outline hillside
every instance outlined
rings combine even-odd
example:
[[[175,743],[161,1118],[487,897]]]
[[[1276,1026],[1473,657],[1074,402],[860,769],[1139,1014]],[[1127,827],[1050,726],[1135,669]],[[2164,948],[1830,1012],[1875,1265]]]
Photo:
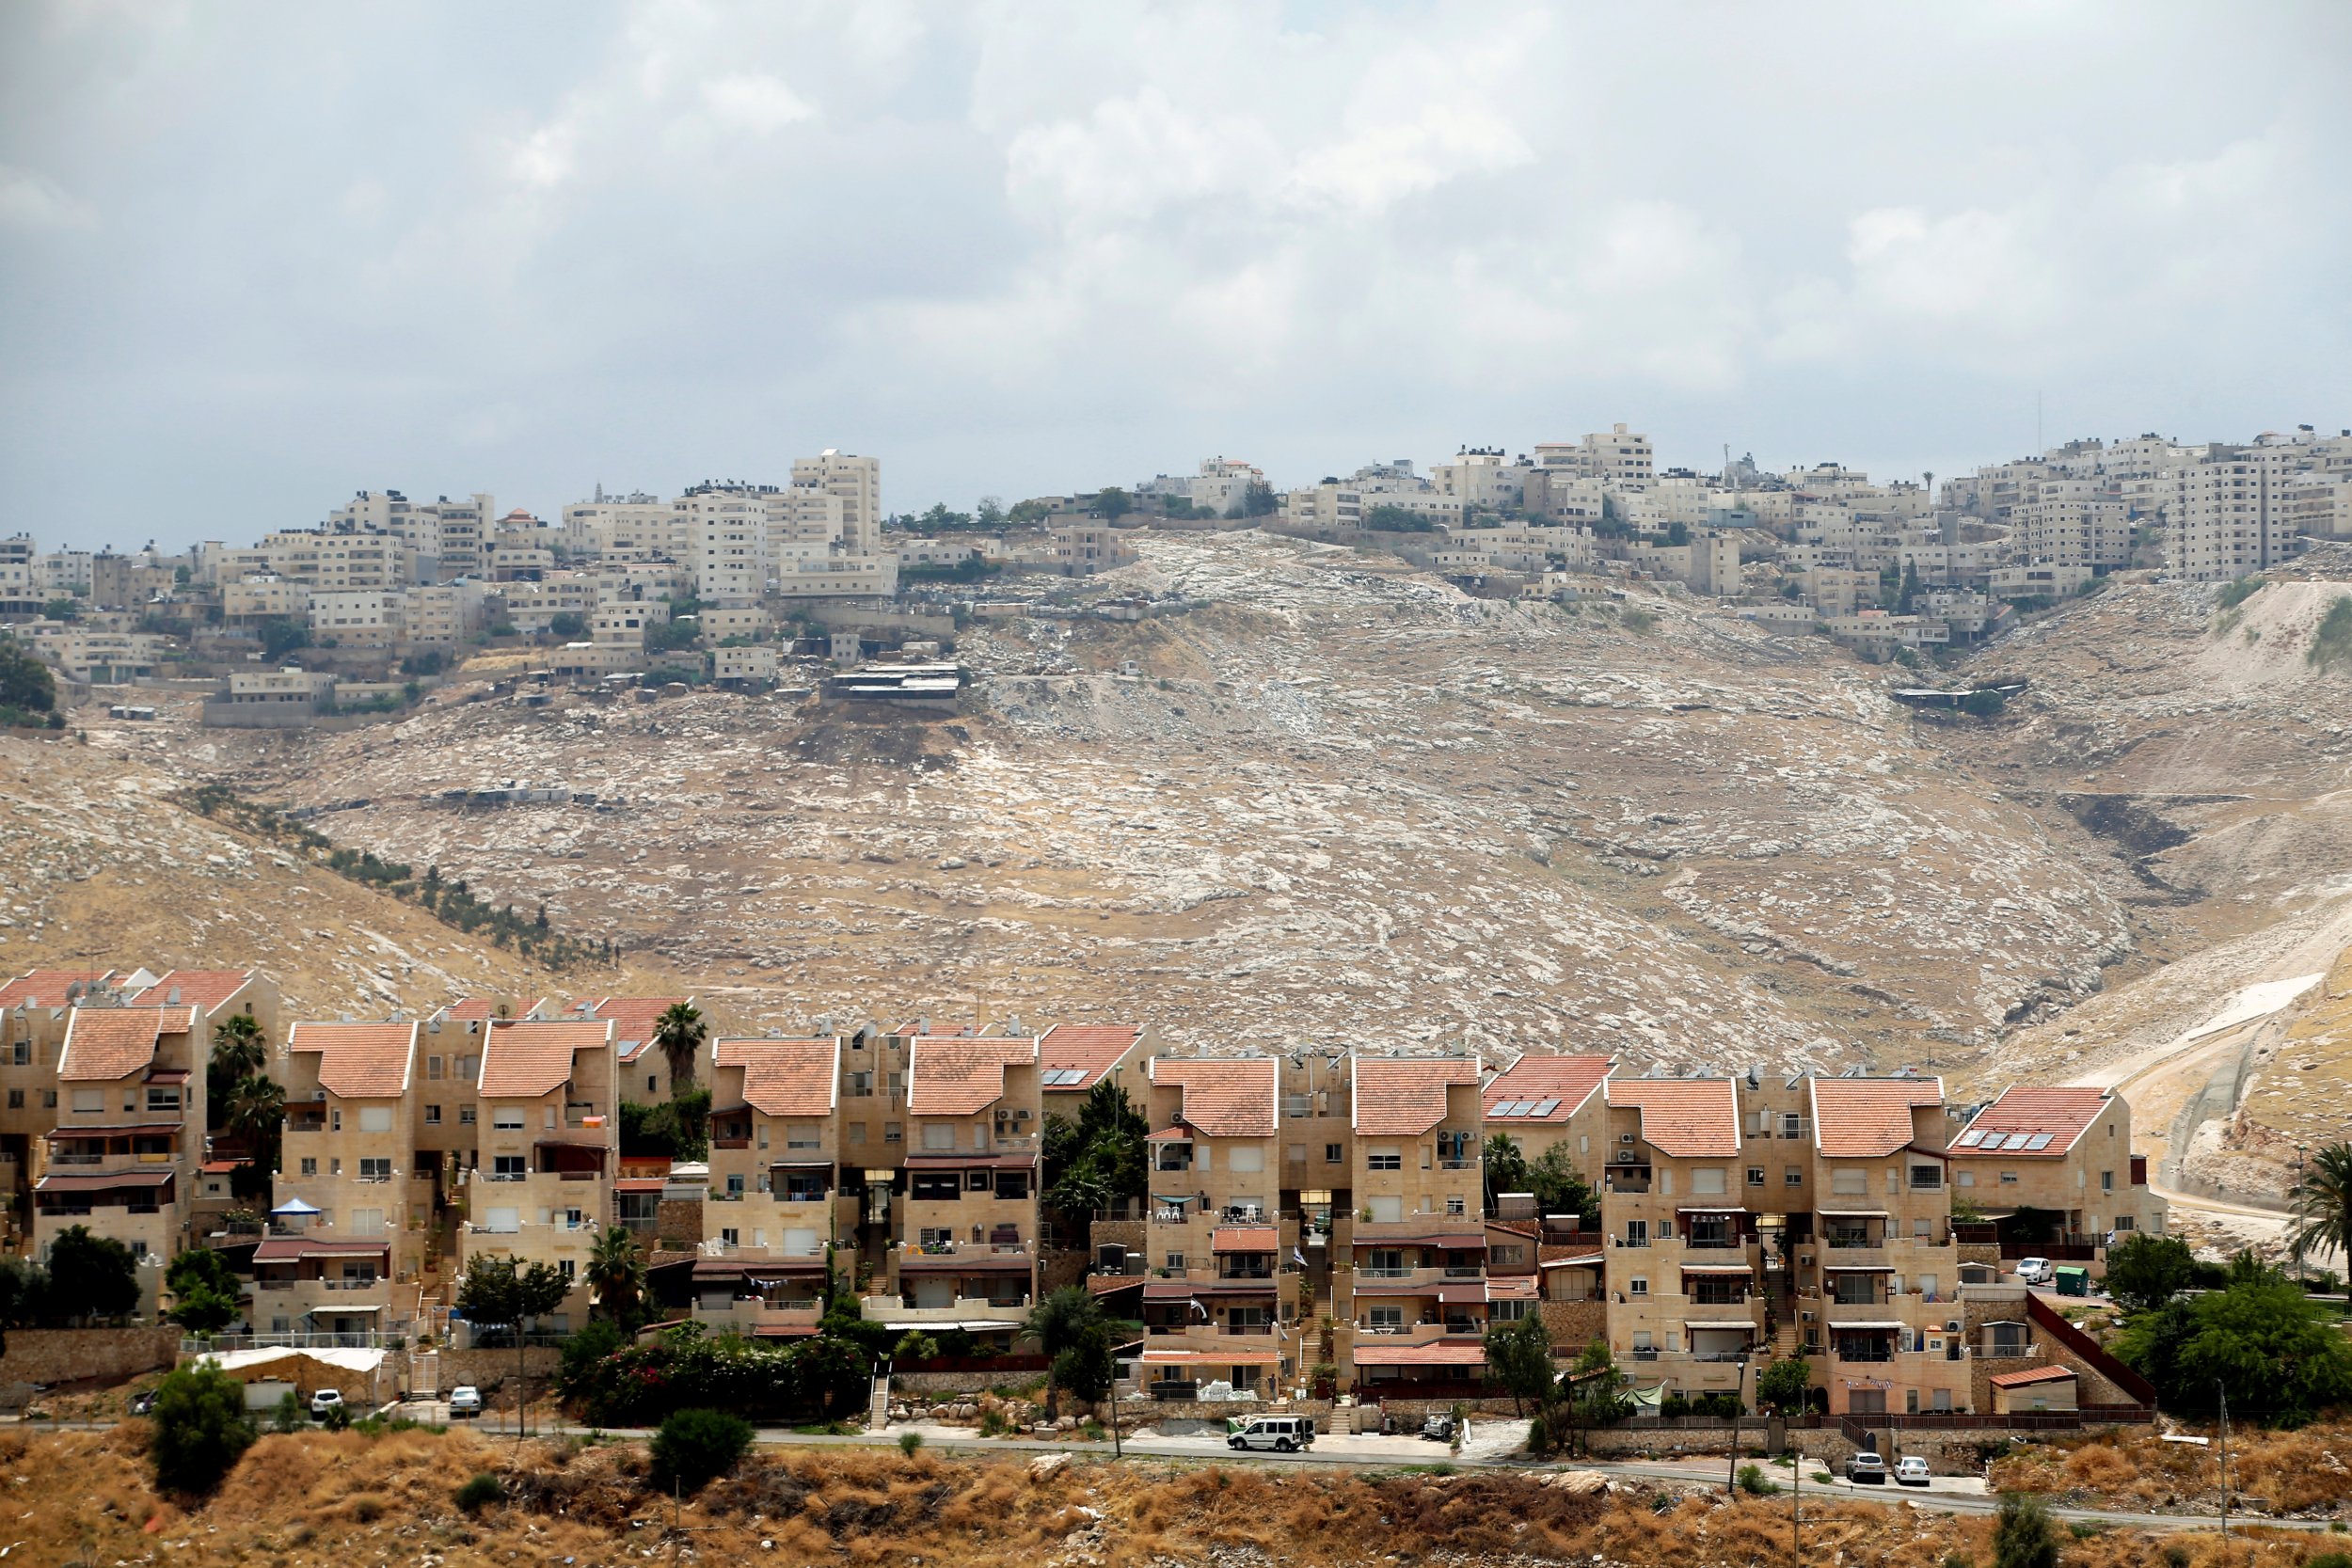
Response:
[[[373,1016],[399,1007],[416,1011],[473,991],[508,996],[549,989],[559,977],[486,940],[453,929],[416,906],[345,879],[294,852],[199,816],[175,801],[188,781],[102,744],[0,737],[0,883],[8,891],[0,917],[0,969],[14,974],[38,965],[259,967],[277,979],[287,1006],[298,1013]],[[562,985],[587,994],[632,989],[631,972],[616,966],[586,966],[561,976]]]

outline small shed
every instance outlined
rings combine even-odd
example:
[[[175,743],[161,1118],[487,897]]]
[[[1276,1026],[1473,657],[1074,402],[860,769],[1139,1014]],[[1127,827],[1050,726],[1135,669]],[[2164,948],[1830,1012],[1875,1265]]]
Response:
[[[309,1396],[323,1387],[335,1386],[358,1414],[374,1410],[390,1398],[387,1387],[386,1353],[383,1349],[258,1347],[249,1349],[215,1353],[198,1357],[196,1365],[212,1364],[241,1384],[268,1386],[267,1403],[273,1404],[287,1386],[307,1402]]]
[[[1995,1374],[1989,1379],[1996,1415],[2077,1410],[2078,1406],[2078,1376],[2071,1368],[2054,1364],[2017,1371]]]

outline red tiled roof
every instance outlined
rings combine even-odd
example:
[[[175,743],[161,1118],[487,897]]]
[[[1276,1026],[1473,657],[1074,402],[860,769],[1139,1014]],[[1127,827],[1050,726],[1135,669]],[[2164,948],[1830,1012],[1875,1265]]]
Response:
[[[66,991],[74,987],[87,988],[106,979],[114,974],[112,970],[72,970],[50,968],[37,968],[0,987],[0,1009],[26,1006],[62,1007],[67,1005]]]
[[[296,1261],[308,1258],[343,1258],[389,1255],[389,1242],[296,1237],[266,1237],[257,1245],[253,1259],[257,1263]]]
[[[1212,1236],[1212,1254],[1263,1253],[1276,1251],[1279,1247],[1279,1234],[1276,1227],[1223,1227],[1214,1229]]]
[[[1490,1301],[1538,1299],[1538,1289],[1536,1277],[1531,1275],[1513,1276],[1489,1276],[1486,1283],[1486,1299]]]
[[[1483,1111],[1490,1118],[1501,1104],[1556,1101],[1551,1110],[1539,1116],[1522,1114],[1500,1119],[1505,1132],[1512,1123],[1549,1124],[1565,1122],[1582,1105],[1608,1076],[1614,1060],[1609,1056],[1589,1054],[1551,1055],[1530,1053],[1487,1084],[1483,1096]]]
[[[183,1006],[97,1008],[75,1008],[70,1013],[58,1078],[69,1082],[105,1082],[119,1080],[151,1065],[160,1035],[185,1032],[194,1026],[193,1008]]]
[[[658,1021],[670,1006],[681,1003],[692,1005],[692,997],[634,997],[613,996],[602,999],[588,1015],[613,1022],[615,1039],[622,1062],[633,1062],[651,1047]]]
[[[2106,1106],[2109,1092],[2098,1088],[2013,1085],[1979,1113],[1953,1142],[1948,1151],[1953,1157],[1997,1154],[2002,1157],[2063,1158]],[[2029,1144],[2036,1135],[2047,1135],[2042,1148],[2006,1147],[2022,1135]],[[1989,1134],[2002,1134],[1997,1151]]]
[[[1437,1126],[1446,1116],[1449,1085],[1478,1083],[1479,1066],[1474,1058],[1391,1058],[1358,1056],[1351,1061],[1353,1129],[1359,1135],[1417,1136]]]
[[[1037,1060],[1035,1037],[975,1037],[918,1036],[910,1046],[908,1111],[914,1116],[964,1116],[983,1111],[1004,1096],[1004,1073],[1007,1067],[1032,1064]]]
[[[1041,1074],[1049,1075],[1056,1070],[1083,1072],[1084,1078],[1042,1085],[1048,1092],[1075,1094],[1090,1091],[1108,1069],[1135,1046],[1142,1031],[1132,1025],[1080,1025],[1064,1023],[1052,1026],[1039,1038]]]
[[[660,1193],[667,1186],[666,1179],[659,1177],[622,1177],[613,1181],[613,1190],[617,1193]]]
[[[1833,1158],[1879,1158],[1897,1152],[1913,1141],[1913,1108],[1940,1106],[1944,1097],[1940,1077],[1825,1078],[1815,1076],[1810,1082],[1816,1141],[1820,1155]]]
[[[485,1099],[535,1099],[551,1092],[571,1077],[575,1052],[610,1045],[612,1025],[603,1021],[521,1021],[493,1022],[488,1028],[483,1051],[478,1093]]]
[[[165,974],[156,984],[130,999],[133,1006],[188,1005],[209,1015],[230,1000],[254,978],[251,971],[206,970],[174,970]]]
[[[1178,1118],[1201,1134],[1221,1137],[1272,1137],[1277,1130],[1277,1063],[1272,1057],[1212,1060],[1156,1057],[1148,1066],[1151,1083],[1178,1086],[1182,1092]]]
[[[759,1038],[722,1039],[714,1043],[714,1066],[723,1069],[741,1068],[744,1073],[743,1100],[752,1107],[771,1117],[828,1117],[836,1106],[839,1042],[830,1037],[801,1039]]]
[[[290,1053],[319,1053],[319,1083],[328,1093],[346,1099],[395,1099],[406,1090],[418,1025],[414,1022],[303,1022],[295,1023],[289,1039]]]
[[[1352,1357],[1358,1366],[1456,1366],[1467,1367],[1483,1366],[1486,1359],[1482,1343],[1438,1340],[1417,1344],[1387,1345],[1358,1343]]]
[[[2060,1381],[2073,1381],[2077,1375],[2074,1370],[2059,1363],[2026,1370],[1992,1375],[1988,1380],[1993,1386],[2008,1388]]]
[[[1631,1079],[1612,1077],[1605,1085],[1606,1103],[1613,1107],[1630,1106],[1642,1111],[1642,1138],[1663,1153],[1674,1158],[1729,1157],[1740,1153],[1740,1139],[1735,1086],[1730,1079]]]
[[[484,996],[469,996],[444,1006],[437,1016],[446,1022],[486,1022],[499,1018],[499,999]],[[529,1019],[546,1005],[547,998],[541,996],[515,1013],[516,1019]]]

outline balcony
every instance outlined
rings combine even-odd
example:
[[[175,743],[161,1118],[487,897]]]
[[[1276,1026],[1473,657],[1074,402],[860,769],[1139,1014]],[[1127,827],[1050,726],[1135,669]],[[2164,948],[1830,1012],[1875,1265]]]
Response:
[[[1409,1323],[1386,1323],[1359,1319],[1353,1325],[1354,1332],[1360,1337],[1375,1339],[1384,1344],[1401,1343],[1417,1344],[1479,1331],[1476,1327],[1456,1328],[1442,1321],[1429,1320]]]
[[[867,1321],[929,1327],[974,1327],[1017,1323],[1025,1319],[1031,1306],[1025,1293],[1018,1299],[999,1303],[983,1298],[957,1298],[952,1306],[924,1307],[908,1306],[899,1296],[861,1297],[861,1313]]]

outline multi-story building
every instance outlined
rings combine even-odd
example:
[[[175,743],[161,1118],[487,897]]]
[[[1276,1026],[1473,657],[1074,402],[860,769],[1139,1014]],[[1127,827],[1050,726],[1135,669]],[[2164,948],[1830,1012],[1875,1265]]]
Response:
[[[1485,1083],[1482,1112],[1486,1135],[1507,1135],[1531,1164],[1556,1145],[1566,1144],[1568,1156],[1579,1172],[1594,1171],[1606,1140],[1606,1106],[1599,1091],[1614,1068],[1613,1058],[1597,1054],[1556,1054],[1530,1052]]]
[[[697,598],[723,606],[755,605],[765,594],[771,574],[770,511],[777,487],[706,483],[689,489],[678,502],[685,520],[687,561],[694,572]]]
[[[857,456],[828,448],[818,456],[794,460],[791,472],[792,484],[815,488],[837,498],[841,504],[838,539],[844,554],[870,557],[883,556],[879,458]]]
[[[431,1173],[418,1173],[414,1100],[418,1022],[300,1022],[293,1025],[282,1067],[286,1110],[280,1165],[273,1183],[273,1231],[257,1249],[253,1325],[258,1332],[359,1335],[387,1331],[413,1315],[433,1241],[434,1186]]]
[[[995,1342],[1008,1342],[1035,1300],[1039,1254],[1039,1161],[1042,1117],[1036,1037],[920,1035],[906,1038],[906,1140],[898,1156],[904,1193],[893,1201],[894,1238],[881,1279],[884,1293],[863,1300],[865,1316],[877,1321],[969,1332]]]
[[[1475,1056],[1389,1057],[1355,1053],[1349,1061],[1352,1194],[1357,1212],[1345,1227],[1349,1271],[1332,1283],[1333,1316],[1348,1325],[1336,1364],[1360,1385],[1453,1382],[1478,1376],[1486,1359],[1481,1339],[1486,1321],[1480,1061]]]
[[[2135,1230],[2163,1231],[2167,1208],[2148,1184],[2145,1157],[2131,1151],[2131,1107],[2110,1089],[2013,1085],[1978,1113],[1949,1144],[1953,1202],[1987,1221],[2014,1221],[2023,1212],[2038,1212],[2051,1227],[2048,1237],[2013,1236],[2011,1245],[2022,1252],[2079,1260],[2104,1275],[2104,1253],[2112,1241]]]
[[[494,1021],[485,1026],[476,1085],[478,1125],[465,1189],[467,1216],[459,1230],[459,1266],[480,1254],[510,1256],[524,1263],[551,1263],[578,1284],[560,1317],[563,1322],[582,1323],[587,1306],[584,1266],[600,1228],[612,1222],[612,1186],[617,1160],[617,1066],[612,1022],[595,1019],[548,1020]]]
[[[839,1036],[816,1038],[724,1038],[711,1042],[711,1138],[704,1243],[691,1273],[697,1320],[760,1338],[803,1337],[816,1333],[833,1248],[858,1222],[858,1194],[842,1195],[837,1116],[842,1044]]]
[[[56,1072],[58,1102],[46,1142],[46,1171],[34,1184],[33,1246],[43,1256],[61,1229],[79,1224],[126,1244],[136,1256],[168,1259],[186,1242],[189,1189],[206,1154],[202,1074],[209,1056],[202,1008],[189,1004],[76,1006],[69,1016]]]
[[[611,995],[594,1003],[580,1003],[576,1010],[587,1018],[610,1022],[613,1025],[615,1049],[619,1067],[619,1097],[622,1101],[652,1105],[667,1101],[672,1096],[672,1072],[667,1054],[655,1044],[661,1018],[673,1006],[697,1006],[693,996],[630,997]]]
[[[1230,1382],[1236,1390],[1269,1392],[1298,1369],[1295,1357],[1299,1291],[1297,1218],[1277,1208],[1279,1156],[1278,1065],[1274,1058],[1202,1059],[1159,1055],[1145,1064],[1148,1096],[1146,1259],[1151,1273],[1143,1287],[1145,1375],[1149,1380],[1193,1384]]]
[[[308,610],[309,625],[312,639],[325,645],[351,648],[389,649],[406,640],[407,593],[404,590],[316,590],[311,591]]]

